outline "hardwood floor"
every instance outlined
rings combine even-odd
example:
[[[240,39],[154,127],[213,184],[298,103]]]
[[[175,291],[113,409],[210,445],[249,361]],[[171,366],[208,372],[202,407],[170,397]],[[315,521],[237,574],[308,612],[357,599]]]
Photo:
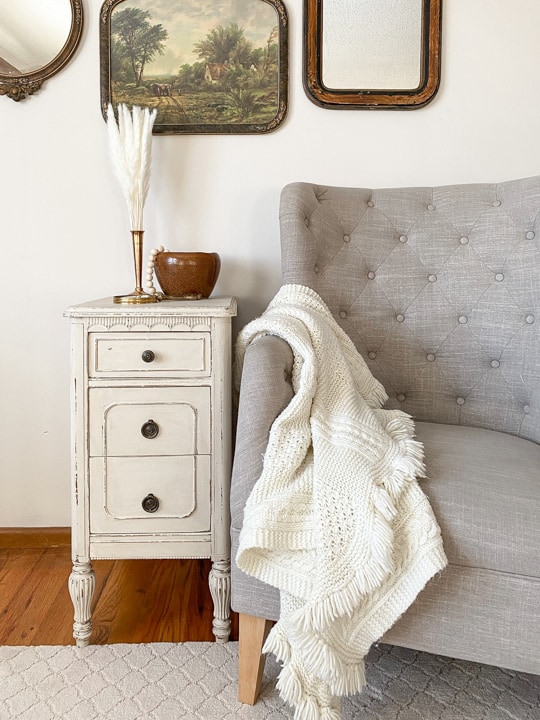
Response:
[[[96,574],[96,588],[93,605],[93,634],[90,642],[95,644],[161,642],[213,641],[212,624],[213,605],[208,586],[209,560],[100,560],[92,563]],[[72,636],[73,608],[67,584],[71,568],[71,552],[69,542],[69,532],[54,529],[35,533],[0,533],[0,645],[74,645]],[[233,613],[231,640],[238,640],[238,617]]]

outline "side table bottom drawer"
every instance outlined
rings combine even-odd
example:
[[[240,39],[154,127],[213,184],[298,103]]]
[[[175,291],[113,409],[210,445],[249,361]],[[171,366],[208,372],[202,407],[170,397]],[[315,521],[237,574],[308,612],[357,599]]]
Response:
[[[90,533],[189,533],[210,531],[210,455],[189,456],[112,457],[95,457],[90,459]]]

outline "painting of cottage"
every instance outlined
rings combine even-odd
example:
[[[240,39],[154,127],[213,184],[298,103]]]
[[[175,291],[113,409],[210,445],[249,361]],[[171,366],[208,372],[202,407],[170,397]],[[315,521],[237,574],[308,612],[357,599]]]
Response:
[[[286,39],[285,16],[281,0],[225,0],[221,3],[209,0],[109,0],[108,22],[102,44],[106,51],[102,61],[107,65],[105,75],[102,68],[102,103],[140,105],[158,109],[154,132],[264,132],[275,128],[284,117],[286,105],[284,48]]]

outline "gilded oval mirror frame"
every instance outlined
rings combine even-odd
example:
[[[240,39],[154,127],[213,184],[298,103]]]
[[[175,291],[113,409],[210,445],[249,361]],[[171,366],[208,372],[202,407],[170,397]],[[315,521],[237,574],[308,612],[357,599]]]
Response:
[[[51,61],[34,70],[28,72],[24,71],[20,72],[14,68],[12,73],[0,72],[0,95],[5,95],[17,102],[38,91],[41,87],[44,81],[58,73],[69,61],[73,55],[80,41],[83,25],[83,7],[82,0],[65,0],[70,10],[71,16],[68,33],[65,41]],[[6,60],[3,65],[10,65]]]
[[[430,102],[436,94],[440,83],[441,31],[442,0],[410,0],[409,7],[416,20],[410,22],[417,37],[412,41],[411,54],[416,56],[416,68],[402,84],[389,77],[388,82],[360,80],[354,84],[350,80],[351,59],[356,57],[358,78],[361,76],[368,57],[360,57],[365,42],[360,41],[363,23],[361,4],[355,3],[349,6],[349,17],[343,12],[342,18],[336,21],[341,8],[345,8],[347,3],[342,4],[334,0],[304,0],[304,87],[309,99],[321,107],[335,109],[413,109],[421,107]],[[376,47],[385,47],[385,42],[377,44],[377,40],[387,39],[390,50],[386,56],[373,57],[373,65],[400,65],[402,59],[398,56],[405,44],[401,39],[389,35],[385,38],[384,12],[380,12],[380,22],[378,26],[366,22],[367,32],[375,37],[364,36],[363,40],[373,40]],[[343,65],[342,82],[338,73],[328,70],[335,50],[335,56],[341,56]],[[389,17],[394,25],[393,32],[399,31],[399,19]],[[381,5],[374,6],[372,2],[365,6],[366,11],[375,7],[380,11]],[[337,30],[328,26],[337,22]],[[396,52],[395,57],[390,57],[393,47]]]

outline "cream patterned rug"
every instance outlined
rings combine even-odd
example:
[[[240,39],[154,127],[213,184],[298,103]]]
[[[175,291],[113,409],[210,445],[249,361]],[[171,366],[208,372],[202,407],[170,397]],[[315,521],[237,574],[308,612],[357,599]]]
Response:
[[[254,707],[242,705],[236,701],[237,643],[222,645],[210,643],[156,643],[91,646],[80,649],[73,646],[0,647],[0,720],[98,720],[233,720],[238,717],[253,720],[289,720],[293,715],[279,698],[274,685],[279,669],[272,657],[268,658],[260,699]],[[540,677],[381,645],[371,649],[367,663],[368,686],[361,695],[346,699],[343,706],[343,720],[540,720]]]

